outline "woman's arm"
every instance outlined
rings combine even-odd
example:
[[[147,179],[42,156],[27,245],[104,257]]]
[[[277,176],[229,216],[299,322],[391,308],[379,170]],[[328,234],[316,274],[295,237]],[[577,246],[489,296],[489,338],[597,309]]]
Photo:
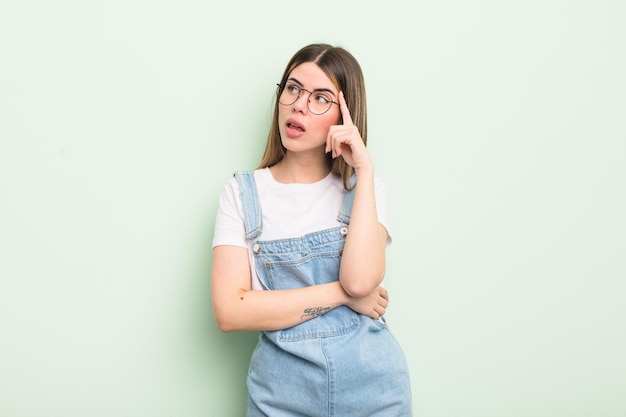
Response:
[[[367,295],[380,285],[385,273],[385,253],[387,238],[387,231],[378,220],[375,195],[374,178],[374,170],[372,162],[359,131],[353,122],[342,91],[339,95],[339,103],[344,124],[330,127],[327,139],[326,152],[332,152],[333,159],[342,156],[346,162],[355,169],[357,180],[355,187],[354,202],[340,268],[340,281],[347,293],[356,297]]]
[[[378,219],[375,197],[373,167],[364,168],[355,169],[357,177],[353,207],[340,266],[340,280],[346,292],[352,296],[358,297],[367,295],[381,284],[384,276],[386,266],[385,257],[385,252],[387,240],[387,231]]]
[[[213,254],[211,278],[212,299],[215,317],[220,329],[224,332],[250,330],[278,330],[290,327],[319,316],[341,305],[346,305],[359,313],[364,314],[376,319],[384,314],[388,301],[387,291],[381,287],[373,289],[368,296],[356,298],[348,295],[339,282],[325,284],[290,290],[251,290],[251,273],[247,248],[223,245],[214,247]]]

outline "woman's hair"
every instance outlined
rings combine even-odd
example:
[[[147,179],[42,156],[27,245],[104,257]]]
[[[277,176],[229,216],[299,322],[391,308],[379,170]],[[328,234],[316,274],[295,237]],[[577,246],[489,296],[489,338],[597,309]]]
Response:
[[[334,84],[338,90],[342,90],[354,124],[358,129],[365,144],[367,144],[367,124],[366,97],[364,79],[359,63],[349,52],[342,48],[324,44],[313,44],[300,49],[291,59],[286,67],[281,79],[277,93],[277,98],[281,94],[286,81],[290,74],[298,65],[308,62],[312,62],[319,66]],[[269,132],[265,150],[259,168],[270,167],[281,161],[285,153],[285,149],[282,144],[278,124],[278,99],[276,99],[273,117]],[[346,189],[352,189],[351,178],[354,171],[341,157],[333,159],[330,153],[326,156],[333,175],[341,176]]]

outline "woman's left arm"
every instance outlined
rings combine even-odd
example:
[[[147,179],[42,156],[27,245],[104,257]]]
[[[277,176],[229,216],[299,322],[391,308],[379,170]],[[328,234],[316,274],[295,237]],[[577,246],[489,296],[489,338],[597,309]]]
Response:
[[[378,221],[374,181],[374,168],[368,152],[357,128],[353,123],[342,92],[339,96],[340,107],[343,119],[343,125],[331,126],[327,140],[326,151],[331,152],[334,158],[342,156],[349,165],[354,167],[357,179],[354,192],[354,201],[350,220],[349,231],[346,237],[340,268],[340,282],[348,294],[354,297],[362,297],[371,293],[381,283],[385,273],[385,252],[387,240],[387,229]]]

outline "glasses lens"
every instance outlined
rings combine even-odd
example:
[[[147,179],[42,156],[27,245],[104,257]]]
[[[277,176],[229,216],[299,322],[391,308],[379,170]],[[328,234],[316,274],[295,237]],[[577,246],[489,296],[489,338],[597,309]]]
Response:
[[[329,93],[317,91],[310,94],[307,101],[307,105],[310,112],[314,114],[319,115],[326,113],[332,105],[332,97]],[[302,94],[309,94],[309,92],[300,88],[300,87],[294,84],[286,84],[282,90],[280,84],[278,88],[278,94],[279,103],[286,106],[294,104]]]
[[[332,97],[328,93],[322,92],[315,92],[310,95],[308,103],[309,110],[313,113],[319,115],[327,112],[330,108],[332,104]]]
[[[300,89],[296,86],[292,84],[288,84],[284,86],[281,93],[279,85],[279,100],[280,104],[285,105],[290,105],[294,103],[298,98],[300,94]]]

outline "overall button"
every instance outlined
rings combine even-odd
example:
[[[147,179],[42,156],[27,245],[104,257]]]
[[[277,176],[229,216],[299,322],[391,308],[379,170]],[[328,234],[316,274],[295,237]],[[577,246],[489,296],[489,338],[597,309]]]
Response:
[[[341,236],[345,237],[346,236],[348,232],[348,228],[344,226],[344,227],[341,228],[340,231]]]
[[[253,249],[254,253],[258,254],[261,250],[261,248],[259,244],[255,243],[253,246]]]

